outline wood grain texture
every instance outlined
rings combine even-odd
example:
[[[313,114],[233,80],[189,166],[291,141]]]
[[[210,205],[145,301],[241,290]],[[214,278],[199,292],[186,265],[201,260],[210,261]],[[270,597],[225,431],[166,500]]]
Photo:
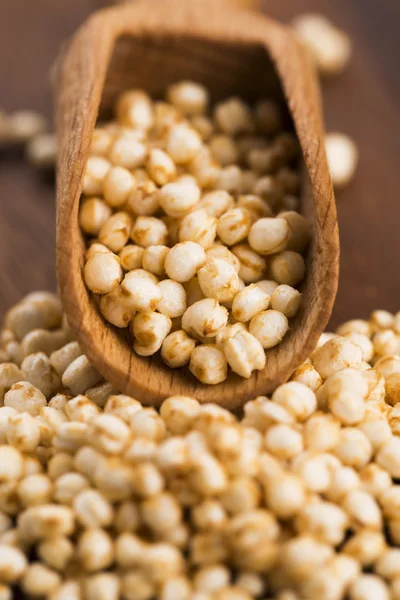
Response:
[[[372,309],[379,307],[394,311],[400,309],[400,280],[398,275],[400,204],[400,179],[398,175],[398,158],[400,151],[398,98],[400,90],[400,73],[397,63],[400,47],[398,28],[400,5],[398,0],[335,0],[263,0],[262,7],[265,13],[286,22],[295,15],[310,10],[322,12],[351,35],[354,45],[354,55],[348,70],[340,77],[322,82],[327,129],[343,131],[352,135],[360,147],[360,163],[354,182],[337,197],[341,244],[341,269],[339,290],[331,321],[331,328],[348,318],[368,315]],[[8,110],[31,107],[51,117],[52,105],[49,81],[49,70],[61,45],[93,10],[101,5],[101,0],[71,0],[67,2],[50,0],[14,0],[10,2],[3,0],[0,5],[0,106]],[[24,294],[34,289],[55,289],[54,225],[55,211],[53,189],[19,158],[0,154],[0,316]]]
[[[159,405],[166,397],[177,394],[192,395],[203,401],[215,401],[229,408],[240,406],[247,399],[269,392],[288,378],[291,372],[309,355],[329,318],[337,287],[339,250],[335,202],[324,150],[320,98],[314,72],[303,49],[288,29],[258,14],[222,6],[209,0],[153,0],[149,4],[146,0],[105,10],[93,15],[71,41],[60,69],[57,88],[57,128],[59,147],[57,178],[57,271],[61,297],[71,327],[85,353],[97,368],[116,388],[133,396],[147,404]],[[169,83],[191,77],[209,87],[213,100],[235,93],[250,99],[272,94],[281,104],[286,102],[298,135],[304,158],[303,210],[312,225],[313,233],[307,264],[302,306],[282,344],[266,352],[266,368],[245,380],[231,373],[226,381],[216,386],[204,386],[185,369],[170,370],[158,357],[144,358],[132,353],[132,342],[123,333],[105,322],[85,287],[82,275],[84,244],[78,224],[78,211],[85,165],[89,153],[93,129],[98,115],[108,114],[119,94],[130,87],[144,88],[157,97]]]

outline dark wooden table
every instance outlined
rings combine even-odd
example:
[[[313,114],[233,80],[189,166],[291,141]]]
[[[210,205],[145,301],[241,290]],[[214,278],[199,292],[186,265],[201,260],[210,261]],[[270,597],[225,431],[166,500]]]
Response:
[[[348,70],[339,78],[323,82],[327,128],[345,132],[354,137],[360,147],[361,159],[356,178],[349,188],[338,196],[342,251],[340,288],[331,324],[357,316],[367,316],[371,310],[378,307],[396,311],[400,308],[400,164],[399,97],[400,85],[398,24],[400,20],[400,3],[396,0],[274,0],[265,0],[264,5],[265,12],[284,21],[305,10],[320,11],[351,34],[354,42],[354,57]],[[101,0],[0,0],[0,107],[5,109],[32,108],[50,116],[52,112],[49,72],[60,45],[99,4]],[[54,188],[18,157],[0,155],[0,316],[25,293],[37,289],[55,289],[54,260]]]

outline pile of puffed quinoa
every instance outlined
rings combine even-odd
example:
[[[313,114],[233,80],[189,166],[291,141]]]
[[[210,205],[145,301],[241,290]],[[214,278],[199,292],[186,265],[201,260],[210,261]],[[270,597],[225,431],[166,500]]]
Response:
[[[194,398],[178,396],[166,399],[159,410],[142,406],[135,398],[120,394],[101,378],[72,338],[57,298],[47,292],[32,293],[7,313],[0,342],[0,600],[11,600],[13,586],[18,586],[27,596],[58,600],[238,600],[266,599],[293,600],[400,600],[400,315],[376,310],[368,321],[354,320],[344,324],[333,334],[323,334],[315,351],[272,396],[253,399],[236,415],[214,404],[201,404]]]
[[[57,297],[47,292],[33,292],[8,312],[0,337],[0,600],[22,597],[68,600],[400,600],[400,315],[376,310],[367,321],[357,319],[343,324],[334,334],[323,333],[315,351],[270,398],[260,397],[246,404],[239,415],[182,395],[168,398],[158,411],[114,390],[91,365],[70,332]],[[290,155],[296,145],[282,130],[279,114],[273,104],[263,101],[252,113],[238,100],[222,103],[222,118],[211,119],[198,108],[200,95],[206,105],[207,94],[196,86],[179,85],[169,91],[168,103],[152,103],[143,94],[134,118],[154,119],[144,138],[132,134],[132,123],[109,124],[96,132],[85,187],[89,197],[82,202],[80,226],[93,240],[86,257],[96,268],[87,270],[95,283],[101,263],[103,282],[119,273],[114,293],[103,289],[99,305],[106,319],[118,327],[126,325],[126,311],[116,301],[125,280],[130,294],[134,279],[147,302],[155,287],[162,290],[149,324],[143,316],[148,306],[136,308],[136,348],[151,347],[166,332],[161,346],[164,360],[174,368],[189,361],[199,340],[191,370],[198,375],[198,364],[212,364],[206,378],[223,376],[220,350],[228,342],[229,365],[244,377],[261,366],[264,344],[272,339],[268,323],[258,322],[269,334],[251,343],[253,311],[280,313],[280,325],[296,313],[300,298],[293,281],[261,280],[267,254],[253,243],[271,241],[274,251],[297,237],[296,253],[305,251],[308,239],[307,223],[296,213],[298,176]],[[24,146],[27,157],[36,168],[52,168],[56,151],[54,135],[46,133],[46,122],[31,110],[0,115],[0,146]],[[325,19],[306,14],[293,25],[309,47],[321,74],[341,72],[350,55],[349,41]],[[326,143],[333,181],[338,188],[349,183],[357,164],[357,148],[343,134],[329,134]],[[229,314],[229,323],[209,341],[203,334],[210,305],[220,304],[213,326]],[[270,175],[266,133],[277,153],[290,152]],[[178,245],[194,244],[198,254],[182,253],[166,267],[166,256]],[[235,298],[215,297],[225,287],[223,278],[240,282]],[[200,154],[198,160],[181,162],[174,153],[181,153],[185,141]],[[172,124],[180,133],[167,151],[167,131]],[[155,201],[155,191],[172,185],[172,192]],[[242,124],[239,131],[231,129],[231,110]],[[200,312],[184,314],[200,300],[205,301]],[[240,225],[247,230],[244,238],[231,240]],[[197,277],[178,280],[195,265]],[[275,224],[264,238],[264,220]],[[231,267],[228,272],[217,267],[224,262]],[[140,243],[155,236],[158,243]],[[125,160],[140,161],[132,168]]]
[[[150,356],[159,351],[166,364],[174,369],[189,364],[190,371],[204,384],[218,384],[226,379],[229,367],[240,376],[248,378],[252,372],[265,366],[265,350],[280,343],[300,306],[301,294],[296,288],[305,275],[304,255],[310,238],[309,227],[305,218],[297,212],[299,191],[298,144],[294,135],[285,129],[284,120],[277,104],[269,100],[259,101],[252,110],[243,100],[233,97],[217,104],[208,117],[209,94],[202,85],[187,81],[171,85],[167,91],[168,102],[151,100],[143,90],[130,90],[120,96],[116,104],[116,121],[96,128],[85,173],[79,223],[88,240],[84,277],[87,288],[98,297],[99,308],[106,321],[119,328],[128,327],[133,337],[133,351],[142,356]]]

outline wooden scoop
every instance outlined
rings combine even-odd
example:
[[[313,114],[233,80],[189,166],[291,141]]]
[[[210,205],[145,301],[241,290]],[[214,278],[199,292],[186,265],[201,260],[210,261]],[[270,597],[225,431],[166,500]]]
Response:
[[[295,368],[305,360],[313,349],[329,318],[337,289],[339,247],[336,208],[325,153],[320,96],[313,69],[304,50],[294,38],[290,29],[258,14],[211,0],[143,0],[103,10],[91,16],[72,39],[59,70],[57,102],[57,126],[59,146],[57,188],[57,268],[60,293],[69,323],[83,350],[102,375],[120,391],[134,396],[146,405],[159,405],[166,397],[179,394],[193,396],[203,402],[212,401],[232,409],[257,396],[267,394],[287,379]],[[226,381],[215,386],[206,386],[200,383],[185,369],[172,370],[163,363],[160,357],[143,358],[133,353],[130,335],[104,322],[82,279],[85,244],[78,225],[78,212],[85,166],[89,154],[92,134],[97,118],[108,118],[118,94],[129,88],[143,88],[156,97],[160,97],[170,83],[184,79],[198,80],[210,89],[213,101],[235,94],[251,101],[259,97],[274,97],[288,110],[300,142],[304,159],[302,190],[302,211],[312,224],[313,238],[308,252],[306,277],[302,288],[303,298],[301,307],[282,343],[266,352],[266,367],[247,380],[231,373]]]

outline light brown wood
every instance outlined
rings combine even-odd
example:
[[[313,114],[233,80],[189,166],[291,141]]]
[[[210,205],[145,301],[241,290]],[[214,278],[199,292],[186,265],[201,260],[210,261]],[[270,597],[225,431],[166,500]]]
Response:
[[[69,322],[84,351],[99,371],[121,391],[132,395],[147,405],[159,405],[164,398],[177,394],[193,395],[201,401],[213,401],[231,409],[239,407],[247,400],[270,392],[289,377],[291,373],[312,351],[329,318],[337,289],[339,245],[335,202],[324,150],[320,96],[314,72],[303,49],[294,38],[289,29],[261,15],[208,0],[143,0],[99,11],[87,21],[71,41],[59,70],[57,98],[57,126],[59,145],[57,193],[57,269],[60,292]],[[313,237],[307,260],[307,274],[302,288],[303,298],[302,306],[282,344],[266,352],[266,368],[246,380],[231,374],[225,382],[216,386],[203,386],[186,370],[170,370],[159,357],[141,358],[132,352],[129,337],[105,323],[85,287],[82,277],[84,242],[78,226],[78,210],[85,164],[90,150],[91,135],[97,119],[109,116],[115,99],[124,89],[140,87],[159,97],[167,85],[183,78],[198,80],[208,86],[215,101],[234,93],[250,100],[270,94],[287,107],[300,141],[304,159],[302,210],[312,223]]]

